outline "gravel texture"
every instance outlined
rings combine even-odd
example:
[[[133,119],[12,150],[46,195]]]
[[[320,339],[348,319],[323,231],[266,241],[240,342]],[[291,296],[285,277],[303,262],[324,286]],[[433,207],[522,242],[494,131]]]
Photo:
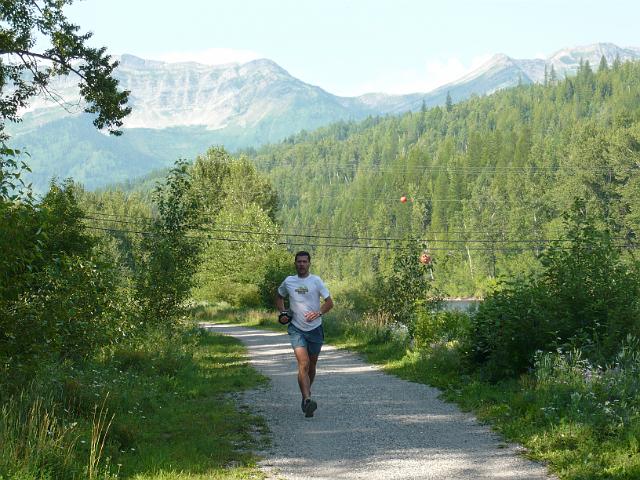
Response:
[[[236,337],[247,346],[252,365],[271,380],[269,387],[245,393],[244,400],[254,412],[264,416],[272,434],[272,444],[268,451],[258,453],[265,459],[260,464],[272,477],[292,480],[313,479],[545,479],[552,478],[544,466],[524,458],[518,446],[506,443],[486,426],[480,424],[469,414],[461,412],[455,405],[439,400],[437,389],[425,385],[409,382],[384,373],[378,367],[367,364],[357,355],[325,345],[321,354],[312,393],[319,406],[313,418],[305,418],[300,407],[300,395],[297,383],[297,366],[286,334],[219,324],[204,324],[211,331]]]

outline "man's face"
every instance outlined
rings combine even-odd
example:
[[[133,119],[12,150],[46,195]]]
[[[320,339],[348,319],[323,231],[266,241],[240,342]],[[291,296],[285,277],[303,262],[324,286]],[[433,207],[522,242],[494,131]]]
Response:
[[[309,257],[305,256],[298,256],[295,260],[295,265],[298,276],[303,277],[307,275],[309,271],[310,263]]]

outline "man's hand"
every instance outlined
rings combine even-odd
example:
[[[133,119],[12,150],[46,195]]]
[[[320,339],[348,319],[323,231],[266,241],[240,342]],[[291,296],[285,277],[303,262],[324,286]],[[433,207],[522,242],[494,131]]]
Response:
[[[306,322],[311,322],[318,318],[322,315],[320,311],[308,311],[310,312],[305,312],[304,317]]]
[[[278,318],[278,322],[283,325],[286,325],[291,321],[292,317],[289,311],[281,311],[279,314]]]

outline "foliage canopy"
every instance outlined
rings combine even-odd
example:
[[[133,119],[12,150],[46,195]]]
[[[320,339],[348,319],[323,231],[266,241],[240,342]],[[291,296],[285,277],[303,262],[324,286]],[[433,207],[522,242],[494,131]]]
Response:
[[[0,135],[4,126],[4,120],[20,121],[20,110],[27,106],[33,96],[43,94],[58,102],[57,94],[49,88],[50,80],[55,76],[74,74],[78,77],[80,94],[87,103],[86,112],[96,114],[93,124],[99,129],[106,128],[111,134],[119,135],[124,117],[132,110],[126,106],[129,93],[118,89],[118,82],[113,76],[113,72],[118,63],[106,54],[106,47],[97,48],[86,46],[92,33],[79,33],[80,27],[69,22],[62,9],[74,0],[1,0],[0,5],[0,54],[4,56],[0,60],[0,116],[3,121],[0,127]],[[47,47],[41,47],[38,42],[43,43],[43,37]]]

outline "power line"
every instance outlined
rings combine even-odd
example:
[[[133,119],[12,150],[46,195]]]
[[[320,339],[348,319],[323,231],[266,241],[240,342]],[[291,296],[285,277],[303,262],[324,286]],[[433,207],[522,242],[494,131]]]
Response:
[[[276,241],[268,242],[274,245],[315,247],[362,249],[401,250],[410,250],[414,247],[408,246],[375,245],[349,244],[315,243],[302,243],[283,241]],[[469,251],[482,252],[512,252],[539,251],[541,248],[531,247],[527,248],[519,247],[478,248],[474,247],[467,247],[458,250],[461,252]],[[266,242],[250,238],[238,238],[220,237],[203,234],[199,235],[189,235],[185,234],[184,237],[188,238],[241,243],[264,243]],[[129,230],[108,228],[92,226],[85,226],[85,228],[102,231],[116,233],[123,233],[147,235],[161,235],[157,232]],[[428,251],[444,251],[451,252],[456,250],[453,248],[435,247],[429,247]],[[572,247],[563,247],[559,245],[555,245],[551,246],[547,245],[544,249],[559,250],[570,250]],[[617,247],[636,248],[628,245],[613,245]],[[413,243],[421,243],[417,241]]]
[[[390,203],[394,203],[398,202],[401,196],[406,196],[406,192],[400,191],[397,196],[381,196],[376,194],[358,195],[352,195],[341,193],[326,194],[314,195],[307,198],[303,195],[285,195],[280,198],[286,199],[297,198],[299,204],[301,199],[306,200],[310,200],[330,198],[338,198],[342,197],[346,200],[352,201],[355,200],[384,200]],[[478,205],[477,199],[485,200],[487,204],[497,205],[512,204],[513,200],[503,198],[477,197],[473,199],[464,199],[421,197],[409,195],[407,200],[411,202],[420,202],[429,204],[444,203],[469,203],[474,205]],[[546,208],[543,204],[534,209],[536,211]],[[532,210],[532,205],[527,205],[522,207]]]
[[[347,244],[315,243],[303,243],[276,241],[270,242],[272,245],[294,246],[338,248],[359,249],[374,249],[398,251],[413,249],[411,247],[404,247],[384,245],[369,245]],[[258,240],[222,237],[202,236],[184,235],[188,238],[197,238],[216,241],[222,241],[238,243],[265,243]],[[90,226],[84,228],[115,233],[125,233],[136,234],[157,235],[157,232],[151,232],[128,230],[107,228]],[[516,252],[528,251],[534,249],[514,248],[500,248],[496,249],[476,248],[470,248],[464,250],[475,251],[496,252],[500,251],[505,252],[509,251]],[[446,251],[450,252],[454,249],[446,248],[437,247],[428,249],[431,251]]]
[[[133,222],[128,222],[123,220],[119,220],[115,223],[132,224],[141,224],[145,225],[151,223],[155,220],[153,217],[141,216],[132,216],[121,214],[114,214],[92,211],[87,211],[88,214],[109,217],[114,217],[120,219],[124,218],[137,220]],[[509,233],[503,230],[495,230],[491,231],[485,230],[450,230],[446,231],[429,231],[428,234],[439,235],[462,234],[474,234],[497,235]],[[207,220],[213,220],[217,226],[224,227],[241,227],[252,228],[256,226],[252,224],[220,222],[215,221],[215,217],[207,216],[202,217]],[[314,227],[314,230],[319,231],[333,231],[337,228],[325,227]],[[99,221],[110,221],[107,219],[95,219]],[[348,236],[348,240],[354,237],[352,236]],[[393,227],[391,228],[395,230],[397,228]]]
[[[527,243],[538,244],[560,242],[566,242],[569,240],[563,239],[547,239],[543,238],[533,239],[502,239],[498,238],[494,239],[451,239],[421,238],[379,237],[340,236],[307,234],[301,234],[282,232],[274,232],[257,230],[232,229],[208,227],[203,229],[199,226],[195,226],[201,231],[206,232],[231,233],[249,235],[261,235],[297,238],[362,241],[408,242],[427,243],[485,243],[489,244],[502,243]],[[122,220],[112,219],[105,219],[88,216],[84,216],[85,219],[131,225],[138,225],[139,223]]]
[[[432,238],[368,237],[363,237],[355,235],[348,235],[344,236],[334,235],[303,234],[277,231],[279,232],[250,229],[252,230],[240,229],[236,227],[254,227],[254,225],[242,224],[225,224],[218,224],[217,228],[213,226],[203,228],[201,225],[185,226],[204,231],[223,233],[234,233],[254,235],[276,235],[286,237],[361,241],[383,241],[406,242],[440,243],[534,243],[532,244],[568,242],[568,239],[554,238],[520,238],[516,239],[494,238],[467,238],[459,239],[455,238],[443,239]],[[148,225],[149,221],[154,220],[150,217],[141,217],[145,220],[130,222],[120,218],[137,218],[124,215],[89,212],[98,215],[103,215],[116,218],[105,219],[88,216],[82,217],[91,220],[133,225]],[[475,233],[501,235],[507,233],[503,231],[490,232],[486,231],[460,231],[457,233]],[[613,240],[627,240],[626,236],[613,236]],[[229,226],[235,228],[218,228]],[[446,234],[454,232],[439,232]],[[435,232],[428,232],[435,235]]]

